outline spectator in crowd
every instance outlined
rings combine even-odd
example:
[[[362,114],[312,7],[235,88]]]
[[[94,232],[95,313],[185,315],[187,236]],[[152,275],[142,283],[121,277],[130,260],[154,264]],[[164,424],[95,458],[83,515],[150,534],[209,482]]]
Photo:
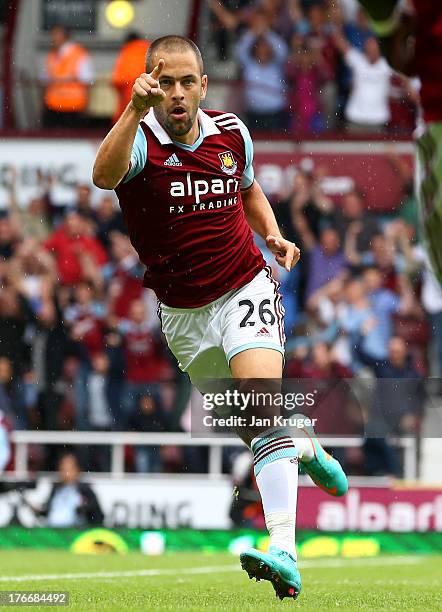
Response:
[[[67,331],[63,316],[64,307],[68,299],[62,288],[56,290],[54,286],[48,288],[48,292],[44,297],[40,308],[37,314],[38,328],[33,340],[32,351],[32,358],[33,366],[38,382],[39,396],[38,407],[40,414],[40,424],[43,429],[62,429],[67,428],[61,420],[61,406],[67,391],[63,386],[63,377],[68,345]]]
[[[109,237],[110,242],[111,260],[104,268],[104,278],[107,283],[108,311],[109,315],[118,319],[127,317],[130,305],[134,300],[140,299],[143,293],[142,281],[144,272],[143,268],[136,253],[127,236],[117,231],[112,231]]]
[[[436,359],[431,361],[433,367],[432,374],[442,379],[442,289],[434,273],[431,262],[427,253],[422,244],[418,244],[408,249],[403,250],[406,262],[406,272],[411,275],[419,273],[421,282],[421,299],[422,305],[427,315],[430,325],[434,351]]]
[[[400,180],[403,193],[398,207],[395,212],[398,218],[414,228],[416,242],[422,242],[421,226],[419,216],[419,208],[417,203],[415,187],[415,171],[412,163],[409,163],[400,156],[396,150],[393,148],[386,152],[386,158],[395,174]]]
[[[363,343],[365,351],[372,351],[372,344],[378,351],[378,338],[373,331],[377,325],[374,312],[368,299],[367,292],[365,287],[360,277],[352,277],[347,280],[344,286],[342,295],[336,311],[336,316],[341,331],[347,339],[348,343],[347,349],[350,356],[350,362],[354,371],[358,371],[361,367],[361,363],[357,361],[355,351],[358,343]],[[384,344],[381,348],[385,351]]]
[[[126,368],[126,380],[125,401],[126,421],[130,420],[139,402],[140,397],[150,395],[154,397],[157,404],[159,403],[159,383],[168,373],[167,364],[164,357],[164,345],[156,333],[152,333],[152,326],[148,318],[145,305],[142,300],[134,300],[130,305],[128,318],[120,321],[118,328],[123,338]]]
[[[106,254],[102,245],[95,237],[88,235],[88,229],[85,218],[76,211],[72,210],[66,214],[65,221],[44,243],[45,248],[55,256],[59,280],[61,284],[70,286],[74,285],[87,277],[91,267],[101,267],[107,260]]]
[[[84,183],[80,183],[76,185],[75,192],[75,198],[71,204],[70,208],[76,210],[84,219],[94,220],[94,210],[92,202],[92,189],[90,184]]]
[[[374,34],[370,28],[367,16],[363,8],[359,7],[356,14],[356,18],[353,20],[346,20],[343,26],[343,33],[350,46],[362,52],[364,51],[366,41],[374,36]]]
[[[321,104],[327,129],[334,129],[336,125],[337,87],[336,81],[337,71],[337,53],[335,47],[332,43],[333,24],[327,20],[327,14],[326,9],[323,4],[316,2],[310,5],[307,9],[307,27],[304,34],[306,43],[322,60],[321,64],[323,81],[320,91],[321,99]]]
[[[344,332],[349,333],[351,345],[354,350],[358,342],[366,355],[373,359],[382,360],[387,358],[389,341],[393,334],[393,315],[399,313],[404,315],[409,313],[413,310],[414,302],[414,297],[408,282],[402,276],[400,286],[400,295],[382,287],[382,273],[375,267],[370,267],[364,271],[362,279],[358,277],[350,280],[346,289],[345,300],[348,306],[341,309],[340,318],[340,324]]]
[[[270,30],[264,12],[257,12],[254,17],[251,28],[245,31],[237,44],[237,56],[243,74],[245,107],[248,127],[252,130],[264,130],[283,129],[287,127],[286,98],[286,88],[284,78],[284,66],[287,58],[288,50],[285,40]]]
[[[110,364],[109,359],[104,352],[99,352],[94,355],[91,360],[91,369],[87,379],[86,386],[88,393],[88,423],[92,429],[101,430],[109,430],[112,425],[112,416],[109,398],[108,374]]]
[[[29,425],[25,410],[23,392],[18,377],[14,377],[11,361],[6,357],[0,357],[0,406],[7,419],[14,424],[14,428],[19,429],[26,429]]]
[[[394,291],[397,291],[398,271],[400,267],[400,257],[397,251],[395,243],[395,232],[394,225],[390,224],[385,227],[383,231],[372,234],[366,251],[359,252],[357,247],[364,244],[364,240],[365,226],[357,220],[350,224],[346,234],[344,250],[348,263],[357,270],[369,266],[375,266],[381,271],[383,280],[383,286]],[[362,239],[358,240],[361,233]]]
[[[110,237],[114,231],[123,234],[127,233],[124,223],[121,211],[116,207],[114,197],[105,195],[101,199],[95,211],[94,219],[96,230],[96,236],[106,250],[109,257],[111,255],[110,246],[111,242]]]
[[[217,56],[220,61],[224,61],[228,59],[230,54],[230,38],[229,34],[239,33],[243,27],[253,10],[254,0],[207,0],[207,4],[211,12],[211,27],[217,50]]]
[[[368,251],[372,240],[375,235],[380,233],[380,229],[378,221],[374,216],[368,213],[361,194],[353,190],[343,195],[342,200],[340,204],[333,213],[331,222],[338,232],[342,245],[351,226],[352,235],[354,232],[356,242],[354,246],[355,250],[359,253]]]
[[[129,423],[130,428],[138,432],[163,432],[167,430],[168,424],[165,414],[160,405],[158,395],[144,394],[138,396]],[[136,446],[134,451],[135,459],[135,467],[137,472],[141,473],[156,472],[161,471],[161,463],[159,447],[154,445],[148,446]]]
[[[19,243],[19,234],[13,224],[10,215],[1,211],[0,214],[0,262],[3,260],[7,260],[13,255],[14,247]]]
[[[228,58],[229,52],[229,32],[233,33],[238,37],[254,20],[258,14],[262,15],[272,30],[287,41],[292,33],[294,23],[299,19],[302,12],[299,6],[298,0],[261,0],[257,2],[253,0],[207,0],[214,22],[214,37],[218,51],[218,57],[222,61]]]
[[[289,193],[279,201],[275,208],[275,215],[287,238],[300,245],[302,249],[308,248],[302,239],[313,240],[318,240],[321,229],[331,220],[334,208],[332,202],[323,192],[320,173],[311,168],[306,172],[299,166],[294,177]],[[305,167],[309,165],[310,159],[306,158],[303,162]]]
[[[390,92],[390,83],[393,72],[384,57],[382,57],[377,39],[373,36],[365,40],[363,53],[350,45],[341,33],[335,35],[335,45],[343,55],[344,60],[351,72],[352,78],[352,86],[345,110],[345,115],[348,130],[356,133],[371,132],[384,132],[390,120],[389,98]]]
[[[116,59],[112,74],[112,83],[118,95],[118,103],[117,108],[112,120],[115,123],[131,100],[132,88],[135,81],[145,70],[146,56],[150,43],[142,35],[134,31],[132,31],[127,34],[122,47]]]
[[[311,133],[317,133],[323,131],[324,127],[320,94],[321,88],[326,78],[326,68],[323,58],[318,49],[312,48],[302,43],[302,39],[296,33],[292,38],[291,54],[286,65],[286,76],[289,87],[288,92],[289,104],[291,119],[290,127],[292,132]]]
[[[55,263],[52,257],[41,247],[39,242],[34,238],[29,237],[22,240],[17,246],[15,250],[15,256],[9,261],[9,271],[10,277],[14,279],[15,286],[18,287],[22,295],[28,300],[33,312],[37,315],[42,307],[44,301],[50,292],[53,284],[55,282],[57,273]]]
[[[88,91],[93,79],[93,71],[91,58],[88,52],[80,45],[71,41],[68,29],[60,23],[52,28],[50,34],[52,48],[46,58],[43,76],[43,82],[45,86],[43,118],[43,126],[48,127],[80,128],[86,126],[86,113],[88,102]]]
[[[104,350],[104,321],[105,311],[103,303],[95,297],[93,285],[83,280],[74,289],[74,303],[65,310],[64,317],[67,327],[70,331],[70,337],[74,345],[74,350],[79,362],[78,370],[75,383],[76,389],[76,427],[82,431],[88,428],[88,406],[89,402],[88,391],[88,383],[94,358]]]
[[[307,226],[306,222],[300,214],[297,223],[304,247],[308,253],[307,276],[307,282],[305,294],[305,299],[308,300],[315,291],[334,278],[346,268],[347,263],[344,254],[341,249],[341,245],[338,233],[333,227],[326,227],[320,232],[319,241],[317,242]]]
[[[11,361],[14,378],[18,377],[30,367],[30,349],[28,341],[28,336],[29,326],[33,325],[35,321],[35,316],[29,302],[26,298],[20,291],[20,279],[14,279],[8,270],[1,280],[3,281],[3,285],[0,295],[0,357],[6,357]]]
[[[5,414],[3,410],[0,410],[0,475],[2,475],[6,469],[10,460],[11,456],[11,447],[9,438],[10,436],[10,427]]]
[[[298,230],[298,218],[300,218],[301,224],[305,224],[308,230],[308,235],[312,234],[315,240],[319,238],[320,229],[329,217],[333,208],[331,201],[323,192],[319,177],[313,172],[308,173],[299,168],[294,177],[293,182],[288,194],[284,194],[281,199],[276,205],[274,211],[280,228],[286,238],[299,246],[303,252],[308,251],[303,241],[304,233]],[[281,278],[281,288],[284,298],[284,302],[287,306],[285,320],[286,332],[289,336],[298,317],[300,308],[304,300],[304,292],[307,276],[307,257],[303,257],[297,265],[286,278]]]
[[[6,182],[6,187],[9,192],[9,216],[13,233],[18,237],[31,237],[39,241],[45,240],[51,232],[51,222],[48,209],[48,204],[43,193],[38,193],[28,201],[26,207],[19,206],[17,196],[17,170],[15,166],[9,167],[9,181]]]
[[[53,485],[48,499],[42,507],[35,509],[38,514],[46,518],[46,524],[50,527],[62,527],[67,528],[102,525],[104,516],[96,496],[91,487],[86,483],[81,481],[81,473],[78,458],[72,453],[67,453],[60,458],[58,466],[59,480]]]
[[[346,380],[353,377],[353,371],[338,361],[330,346],[325,342],[320,341],[313,344],[307,352],[297,352],[302,356],[301,360],[296,358],[289,360],[286,370],[288,378],[301,379],[302,388],[305,393],[314,392],[316,396],[314,406],[308,410],[307,416],[318,419],[316,429],[326,435],[336,434],[338,435],[359,433],[363,423],[361,411],[357,415],[352,414],[352,408],[350,388]]]
[[[371,368],[377,379],[373,401],[369,409],[366,427],[365,458],[366,462],[365,469],[369,475],[391,474],[398,475],[399,471],[396,457],[389,444],[388,439],[390,435],[414,435],[418,432],[419,424],[425,402],[426,395],[420,374],[413,366],[404,339],[394,336],[389,339],[387,357],[383,360],[375,360],[363,350],[362,345],[357,345],[358,359],[367,366]]]

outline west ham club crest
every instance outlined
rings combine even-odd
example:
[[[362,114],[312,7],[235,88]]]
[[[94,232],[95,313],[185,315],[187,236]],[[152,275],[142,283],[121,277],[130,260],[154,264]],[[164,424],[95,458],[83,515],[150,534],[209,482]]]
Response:
[[[225,151],[225,152],[218,154],[221,162],[221,168],[223,172],[229,175],[233,175],[237,169],[237,163],[233,156],[232,151]]]

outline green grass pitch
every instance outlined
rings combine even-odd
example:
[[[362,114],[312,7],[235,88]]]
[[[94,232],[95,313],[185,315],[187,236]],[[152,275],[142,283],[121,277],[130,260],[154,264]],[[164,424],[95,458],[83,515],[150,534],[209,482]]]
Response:
[[[381,557],[355,560],[323,559],[299,562],[304,589],[297,600],[286,599],[282,602],[276,599],[270,583],[251,581],[240,568],[238,558],[227,554],[171,553],[156,557],[147,557],[137,553],[131,553],[125,556],[107,555],[76,555],[63,551],[44,551],[13,550],[0,552],[0,590],[62,590],[70,592],[70,607],[57,609],[94,610],[167,610],[260,611],[294,609],[313,611],[332,610],[415,610],[423,611],[442,610],[442,556]],[[48,610],[47,606],[19,606],[21,610]]]

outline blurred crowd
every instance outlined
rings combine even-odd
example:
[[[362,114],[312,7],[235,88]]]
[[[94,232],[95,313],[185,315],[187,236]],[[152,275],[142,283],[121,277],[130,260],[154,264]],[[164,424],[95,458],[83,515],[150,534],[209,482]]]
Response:
[[[96,205],[92,207],[92,186],[79,184],[76,189],[76,198],[70,205],[62,206],[53,199],[54,189],[42,179],[41,194],[31,200],[25,208],[18,207],[12,182],[9,207],[0,212],[0,406],[15,428],[27,429],[138,430],[177,429],[181,402],[186,401],[186,380],[179,372],[160,334],[154,294],[142,287],[143,269],[129,240],[113,195],[102,195]],[[147,465],[147,459],[139,458],[140,464]]]
[[[224,74],[225,84],[232,83],[234,88],[234,109],[242,115],[251,131],[275,131],[289,135],[319,134],[327,132],[411,134],[416,124],[420,85],[418,79],[409,79],[393,71],[384,58],[364,12],[355,0],[206,0],[211,30],[211,36],[206,48],[202,48],[209,74]],[[40,80],[44,90],[42,121],[44,127],[76,128],[102,125],[103,118],[91,116],[91,100],[104,95],[102,76],[96,74],[92,54],[62,25],[55,25],[50,32],[51,48],[46,57]],[[114,62],[110,83],[115,100],[112,122],[116,121],[130,99],[133,82],[145,68],[145,58],[149,43],[139,31],[128,32]],[[218,72],[225,59],[230,61],[228,70]],[[95,84],[98,88],[96,94],[92,95]],[[215,46],[215,57],[209,50]],[[241,85],[238,96],[238,78]]]
[[[186,429],[189,392],[187,377],[180,372],[160,333],[154,293],[142,287],[143,268],[128,239],[122,218],[112,194],[93,194],[91,185],[77,184],[75,199],[68,205],[60,206],[51,182],[41,178],[40,193],[23,208],[17,205],[13,179],[10,184],[9,207],[0,212],[0,407],[12,426],[20,429],[174,431]],[[258,243],[281,285],[286,312],[287,356],[286,377],[321,380],[354,379],[402,379],[420,381],[427,375],[440,376],[442,361],[442,293],[416,235],[411,170],[392,152],[389,159],[403,176],[403,200],[394,215],[374,216],[368,211],[361,194],[352,190],[334,204],[322,190],[325,168],[298,169],[290,189],[272,202],[282,233],[300,246],[302,259],[290,274],[278,267],[263,244]],[[372,400],[359,402],[359,419],[340,417],[339,433],[366,433],[371,426],[374,438],[380,433],[397,434],[418,433],[425,401],[418,392],[410,402],[407,385],[399,385],[376,410],[389,422],[380,428]],[[197,466],[202,457],[183,449],[139,447],[127,460],[139,472],[166,468],[178,471],[189,460]],[[377,395],[373,381],[368,392]]]
[[[129,240],[113,195],[95,194],[89,184],[77,184],[75,198],[68,204],[59,202],[50,180],[42,177],[38,195],[19,207],[13,180],[9,183],[9,205],[0,212],[0,401],[3,426],[18,429],[180,431],[187,428],[190,386],[165,344],[156,314],[156,299],[152,292],[142,287],[143,268]],[[442,375],[442,294],[420,240],[411,171],[393,152],[388,159],[403,182],[403,196],[394,213],[376,216],[368,210],[362,194],[352,190],[334,202],[322,190],[326,168],[298,169],[291,186],[271,202],[283,234],[301,248],[301,261],[290,274],[276,267],[270,252],[256,239],[280,283],[284,299],[287,346],[286,377],[319,381],[354,380],[359,392],[357,406],[340,392],[324,401],[330,416],[322,421],[332,428],[334,418],[331,406],[349,405],[345,415],[339,412],[339,433],[368,435],[363,458],[350,454],[340,458],[357,472],[368,474],[399,473],[400,465],[384,435],[419,434],[425,400],[424,377]],[[352,132],[412,131],[419,86],[390,71],[364,14],[353,0],[208,0],[219,61],[234,59],[242,72],[245,117],[251,130],[286,130],[292,133],[318,133],[343,127]],[[43,119],[46,127],[82,125],[87,108],[87,94],[94,77],[91,57],[61,25],[52,29],[52,45],[42,77],[46,87]],[[199,469],[206,459],[204,450],[167,446],[127,449],[127,466],[137,471]],[[114,120],[126,103],[149,44],[131,33],[117,58],[112,81],[121,98]],[[109,457],[97,451],[97,457],[86,457],[90,468],[107,469]],[[34,462],[40,468],[50,464],[51,458],[35,450]]]
[[[373,133],[377,132],[412,133],[415,119],[415,110],[419,100],[419,84],[394,72],[383,58],[377,41],[369,26],[365,13],[354,0],[207,0],[212,14],[212,24],[219,60],[232,59],[237,63],[242,81],[244,115],[251,130],[282,130],[296,134],[321,133],[327,130]]]

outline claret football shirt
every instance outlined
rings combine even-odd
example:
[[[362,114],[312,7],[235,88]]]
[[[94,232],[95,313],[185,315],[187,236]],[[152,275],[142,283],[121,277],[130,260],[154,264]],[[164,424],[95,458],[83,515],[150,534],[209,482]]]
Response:
[[[152,108],[139,125],[133,147],[129,172],[116,189],[132,243],[145,267],[144,285],[153,289],[161,302],[176,308],[195,308],[208,304],[233,289],[241,287],[253,279],[265,264],[260,252],[254,243],[252,232],[246,220],[240,191],[250,187],[254,181],[253,166],[253,147],[249,132],[243,122],[234,114],[199,109],[198,114],[200,132],[197,140],[192,146],[173,141],[157,120]]]

